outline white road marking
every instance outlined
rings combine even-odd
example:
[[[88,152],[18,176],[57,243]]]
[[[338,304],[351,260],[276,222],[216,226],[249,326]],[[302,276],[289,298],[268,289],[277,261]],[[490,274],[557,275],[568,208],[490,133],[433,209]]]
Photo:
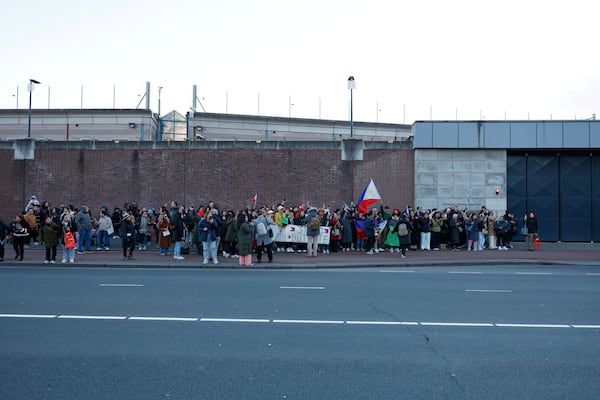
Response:
[[[600,273],[586,273],[587,276],[600,276]]]
[[[574,328],[581,329],[600,329],[600,325],[570,325]]]
[[[81,315],[60,315],[56,318],[61,319],[75,319],[96,320],[124,320],[128,318],[125,316],[101,316]]]
[[[189,318],[169,317],[131,317],[127,318],[130,320],[147,321],[172,321],[191,322],[195,322],[199,320],[198,318]]]
[[[416,271],[412,270],[380,270],[380,272],[385,273],[413,273]]]
[[[479,271],[448,271],[448,274],[483,274],[483,272]]]
[[[280,289],[284,289],[301,290],[325,290],[325,287],[320,286],[316,287],[311,287],[293,286],[281,286]]]
[[[552,275],[552,273],[548,272],[516,272],[517,275]]]
[[[60,319],[64,320],[71,319],[104,320],[153,321],[180,322],[220,322],[243,323],[264,323],[287,324],[319,324],[352,325],[407,326],[440,327],[488,327],[511,328],[537,328],[560,329],[568,328],[581,329],[600,329],[600,324],[581,324],[577,325],[563,324],[512,323],[470,322],[452,322],[422,321],[424,322],[398,321],[336,320],[279,319],[277,320],[249,318],[199,318],[147,316],[149,317],[132,316],[75,315],[61,314],[56,315],[50,314],[15,314],[6,313],[0,314],[0,318],[20,318],[43,319]]]
[[[272,321],[268,319],[258,319],[236,318],[200,318],[201,323],[202,322],[225,322],[246,323],[268,323]]]
[[[420,324],[417,322],[412,322],[392,321],[346,321],[346,324],[351,325],[402,325],[417,326]]]
[[[512,290],[494,289],[466,289],[465,292],[472,292],[491,293],[512,293]]]
[[[58,316],[56,315],[49,315],[29,314],[0,314],[1,319],[2,318],[43,318],[50,319],[55,318]]]
[[[344,321],[338,320],[274,320],[271,322],[275,323],[290,324],[344,324]]]
[[[505,327],[524,328],[568,328],[572,327],[570,325],[556,324],[512,324],[508,323],[510,324],[494,324],[498,327]]]
[[[110,284],[106,283],[104,284],[100,284],[101,287],[144,287],[144,285],[142,284],[128,284],[124,283]]]
[[[420,325],[425,326],[448,326],[469,327],[492,327],[495,325],[492,323],[473,323],[451,322],[421,322]]]

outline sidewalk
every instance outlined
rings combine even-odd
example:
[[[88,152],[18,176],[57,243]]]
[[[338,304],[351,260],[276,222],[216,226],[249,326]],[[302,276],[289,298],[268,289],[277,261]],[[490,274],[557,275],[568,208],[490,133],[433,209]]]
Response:
[[[445,250],[435,251],[407,251],[407,259],[400,259],[400,253],[381,252],[377,254],[369,255],[363,252],[342,252],[326,254],[320,254],[315,258],[307,258],[304,253],[274,253],[273,262],[268,264],[266,254],[261,264],[256,263],[256,257],[253,256],[254,266],[245,268],[274,269],[344,268],[363,268],[437,266],[497,265],[510,264],[567,265],[587,265],[600,267],[600,243],[543,243],[541,247],[533,251],[527,251],[523,242],[513,242],[515,248],[507,251],[489,250],[474,252]],[[218,265],[210,264],[202,265],[203,257],[193,250],[181,261],[174,260],[172,256],[160,256],[158,249],[154,248],[144,251],[134,250],[134,260],[124,261],[120,247],[115,246],[109,251],[94,251],[84,254],[76,254],[75,264],[61,264],[62,249],[58,248],[56,264],[44,264],[45,251],[43,246],[33,246],[25,250],[25,259],[21,261],[13,260],[14,252],[11,246],[6,246],[5,259],[0,266],[55,266],[149,268],[219,268],[223,269],[240,268],[237,258],[226,258],[220,255]]]

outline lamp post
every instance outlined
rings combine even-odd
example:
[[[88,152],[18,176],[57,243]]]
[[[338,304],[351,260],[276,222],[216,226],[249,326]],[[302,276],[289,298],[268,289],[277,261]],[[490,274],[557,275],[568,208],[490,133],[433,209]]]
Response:
[[[353,135],[353,89],[355,89],[355,81],[353,76],[348,77],[348,88],[350,91],[350,136],[352,139]]]
[[[28,127],[27,138],[31,138],[31,124],[32,104],[32,94],[34,86],[32,85],[42,83],[34,79],[29,79],[30,83],[29,84],[29,101],[28,122]]]

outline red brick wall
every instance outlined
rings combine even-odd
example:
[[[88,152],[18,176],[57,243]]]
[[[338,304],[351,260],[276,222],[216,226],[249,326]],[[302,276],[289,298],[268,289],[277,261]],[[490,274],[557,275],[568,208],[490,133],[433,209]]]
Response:
[[[290,205],[298,204],[305,199],[316,205],[328,204],[334,209],[346,202],[355,201],[372,177],[385,204],[394,207],[403,207],[413,202],[413,151],[407,146],[375,145],[364,150],[364,161],[342,161],[339,145],[303,145],[281,148],[277,146],[251,143],[245,146],[233,145],[198,148],[185,148],[185,143],[175,148],[168,144],[140,147],[132,143],[127,146],[110,143],[94,146],[75,143],[67,144],[51,143],[47,145],[36,143],[35,160],[13,160],[13,150],[6,147],[0,149],[3,166],[0,170],[0,216],[5,219],[11,218],[24,207],[30,195],[36,194],[41,201],[48,199],[53,207],[62,204],[89,205],[95,213],[101,205],[121,208],[126,201],[134,201],[140,206],[157,206],[172,200],[197,207],[213,199],[222,209],[241,208],[248,204],[248,198],[258,193],[258,204],[276,204],[285,198]]]

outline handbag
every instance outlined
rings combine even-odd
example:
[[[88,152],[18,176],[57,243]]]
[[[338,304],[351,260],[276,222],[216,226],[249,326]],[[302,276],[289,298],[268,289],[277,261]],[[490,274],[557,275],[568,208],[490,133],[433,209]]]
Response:
[[[189,255],[190,251],[190,248],[186,245],[182,247],[181,248],[181,254],[184,255]]]
[[[524,236],[528,235],[528,230],[527,226],[524,226],[520,228],[520,234]]]
[[[541,245],[541,241],[538,235],[536,233],[535,238],[533,244],[534,248],[539,248]]]
[[[66,232],[64,236],[65,246],[66,249],[74,249],[76,246],[75,240],[73,234],[70,232]]]
[[[162,236],[165,237],[171,236],[170,235],[170,231],[168,230],[163,230],[162,232]]]

